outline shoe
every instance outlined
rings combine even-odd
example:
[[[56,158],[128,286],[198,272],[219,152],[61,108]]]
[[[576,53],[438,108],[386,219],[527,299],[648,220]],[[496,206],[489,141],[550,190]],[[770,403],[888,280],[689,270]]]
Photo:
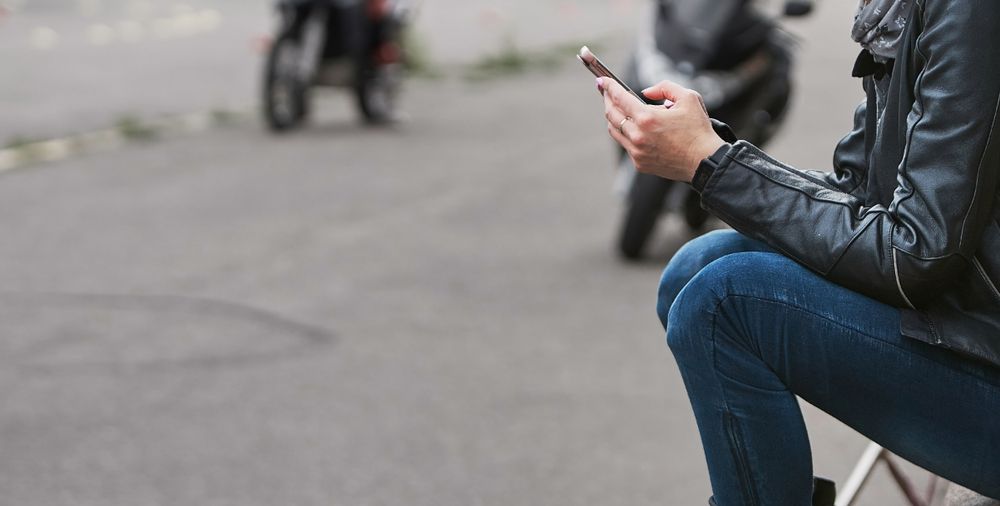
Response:
[[[834,482],[823,478],[815,477],[813,481],[813,487],[812,506],[834,506],[836,498],[836,486]]]
[[[836,494],[836,487],[834,482],[823,478],[815,477],[813,481],[813,485],[812,506],[835,506]],[[718,506],[713,496],[709,498],[709,506]]]

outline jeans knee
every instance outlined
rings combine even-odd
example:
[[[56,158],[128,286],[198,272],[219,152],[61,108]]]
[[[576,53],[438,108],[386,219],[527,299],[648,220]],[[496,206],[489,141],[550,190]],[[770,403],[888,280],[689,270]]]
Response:
[[[780,298],[785,286],[796,286],[806,271],[791,260],[778,254],[765,252],[746,252],[728,255],[717,260],[700,270],[681,290],[666,315],[667,344],[679,361],[690,350],[703,351],[717,345],[722,346],[726,345],[723,341],[735,343],[747,349],[756,348],[755,337],[747,333],[749,323],[760,316],[751,312],[743,300],[763,298]],[[717,324],[730,330],[717,333],[726,337],[718,343],[709,342],[715,338]]]
[[[678,362],[686,361],[702,356],[706,345],[705,340],[709,338],[711,321],[719,299],[712,287],[714,283],[710,276],[705,276],[700,273],[681,290],[666,314],[662,317],[666,331],[667,345]]]
[[[657,303],[657,313],[662,324],[666,328],[670,309],[683,288],[705,267],[715,261],[729,254],[746,251],[756,251],[767,247],[732,230],[716,230],[691,240],[678,250],[664,270],[660,279]]]
[[[687,352],[695,348],[695,344],[698,339],[690,329],[682,326],[668,324],[666,334],[666,343],[672,354],[678,362],[682,362],[688,354]]]
[[[667,329],[669,313],[677,294],[674,288],[678,281],[671,278],[671,276],[669,268],[664,270],[659,283],[656,308],[659,319],[664,329]]]
[[[705,354],[713,345],[712,340],[715,330],[716,320],[720,318],[741,320],[743,316],[738,310],[724,304],[725,300],[733,295],[738,295],[742,290],[741,286],[755,269],[758,253],[749,252],[728,255],[713,262],[699,271],[682,289],[667,312],[665,319],[665,325],[667,332],[667,343],[678,362],[702,359],[711,354]],[[732,311],[738,311],[733,314],[728,314]]]

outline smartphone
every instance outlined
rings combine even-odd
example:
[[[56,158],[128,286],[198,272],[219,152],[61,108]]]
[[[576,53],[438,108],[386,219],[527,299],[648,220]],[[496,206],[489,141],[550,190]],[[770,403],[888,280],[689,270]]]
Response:
[[[650,101],[634,91],[604,65],[600,60],[587,46],[583,46],[580,51],[577,57],[587,69],[597,77],[606,77],[614,80],[626,90],[645,104]]]

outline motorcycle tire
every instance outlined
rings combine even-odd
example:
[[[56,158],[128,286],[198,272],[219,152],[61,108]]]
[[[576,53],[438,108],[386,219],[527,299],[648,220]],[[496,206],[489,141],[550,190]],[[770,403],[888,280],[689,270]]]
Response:
[[[634,179],[628,200],[618,245],[620,254],[627,260],[635,260],[641,258],[644,249],[656,225],[664,206],[667,195],[673,182],[653,175],[638,173]]]
[[[403,72],[402,64],[396,63],[367,66],[359,74],[359,78],[355,88],[358,107],[364,120],[371,124],[385,124],[395,122],[398,118],[398,99],[402,84]]]
[[[687,192],[684,198],[683,209],[684,219],[690,230],[694,232],[701,230],[711,216],[701,205],[701,201],[700,194],[691,189],[687,189]]]
[[[294,67],[301,49],[298,41],[286,34],[279,37],[273,44],[267,60],[262,97],[264,118],[269,130],[276,132],[286,131],[299,126],[304,120],[308,112],[308,86],[296,74]]]

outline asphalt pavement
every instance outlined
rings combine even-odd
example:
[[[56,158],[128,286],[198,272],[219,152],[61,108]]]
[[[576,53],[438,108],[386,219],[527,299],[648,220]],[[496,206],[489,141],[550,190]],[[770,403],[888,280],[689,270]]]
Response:
[[[686,237],[673,219],[663,223],[650,260],[633,266],[616,260],[611,244],[622,209],[611,189],[613,156],[592,79],[567,56],[566,66],[473,84],[456,78],[411,81],[405,98],[410,121],[386,130],[359,125],[347,96],[324,94],[310,126],[289,136],[270,136],[256,122],[142,143],[0,175],[0,399],[0,505],[68,505],[703,505],[710,492],[693,417],[654,312],[656,283],[664,262]],[[845,38],[850,6],[825,2],[816,17],[793,28],[804,36],[796,109],[772,153],[799,165],[824,169],[860,95],[849,75],[852,48]],[[806,405],[817,473],[843,480],[867,443],[851,430]],[[860,505],[904,504],[881,470]],[[606,38],[608,62],[622,62],[630,37],[625,31]]]

